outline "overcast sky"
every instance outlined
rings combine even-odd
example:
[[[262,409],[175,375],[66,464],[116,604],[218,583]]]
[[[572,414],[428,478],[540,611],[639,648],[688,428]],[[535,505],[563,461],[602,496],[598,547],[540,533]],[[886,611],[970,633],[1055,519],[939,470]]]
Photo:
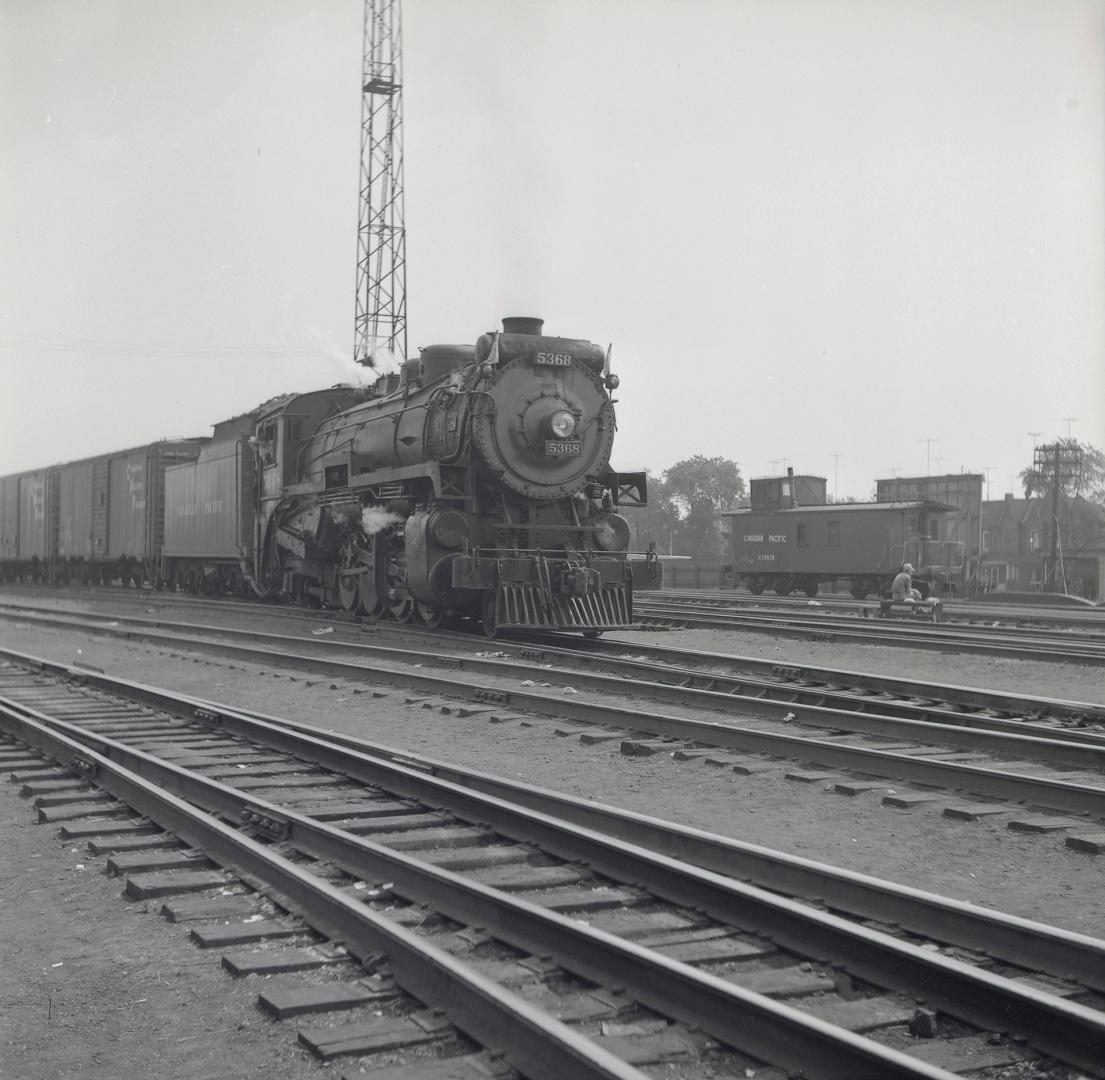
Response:
[[[988,469],[993,498],[1031,461],[1032,441],[1068,433],[1105,445],[1105,1],[1066,0],[404,0],[406,194],[410,346],[472,341],[506,314],[543,315],[547,332],[611,343],[621,381],[616,467],[662,469],[694,453],[734,457],[749,477],[789,464],[863,498],[881,475]],[[311,389],[352,378],[362,0],[3,0],[0,20],[0,474],[173,435],[193,435],[282,391]]]

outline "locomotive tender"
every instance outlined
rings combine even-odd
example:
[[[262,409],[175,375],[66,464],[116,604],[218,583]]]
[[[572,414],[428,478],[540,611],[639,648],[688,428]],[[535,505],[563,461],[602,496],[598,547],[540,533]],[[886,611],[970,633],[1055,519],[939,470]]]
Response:
[[[791,468],[786,476],[752,479],[749,508],[729,513],[732,584],[745,584],[755,596],[770,588],[781,596],[800,589],[813,598],[822,584],[845,578],[852,596],[859,599],[888,592],[893,577],[906,562],[915,566],[914,585],[925,596],[963,577],[963,544],[939,539],[938,520],[956,508],[932,500],[827,504],[824,478],[796,475]]]
[[[629,526],[616,508],[646,504],[645,473],[616,473],[609,468],[615,421],[608,353],[590,341],[544,336],[540,319],[512,318],[471,346],[432,346],[366,391],[346,386],[280,397],[215,426],[211,439],[193,441],[184,459],[154,471],[164,509],[156,582],[191,592],[245,594],[335,605],[373,620],[384,616],[436,625],[449,615],[477,616],[490,636],[503,627],[569,629],[595,634],[632,623],[634,583],[655,572],[655,564],[628,558]],[[43,565],[57,567],[56,543],[44,543]],[[28,530],[43,516],[24,516]]]

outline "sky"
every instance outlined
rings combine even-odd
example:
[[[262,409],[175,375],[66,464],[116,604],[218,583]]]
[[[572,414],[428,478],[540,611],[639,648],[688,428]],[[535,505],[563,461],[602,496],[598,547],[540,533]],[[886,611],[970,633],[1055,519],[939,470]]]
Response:
[[[1105,447],[1105,0],[404,0],[403,35],[409,346],[472,341],[506,315],[541,315],[548,333],[610,343],[620,380],[615,468],[662,470],[691,454],[734,458],[747,478],[784,469],[828,477],[830,492],[868,498],[877,477],[985,470],[990,498],[1000,498],[1031,459],[1034,442],[1069,435]],[[285,391],[313,389],[364,375],[352,362],[360,123],[362,0],[3,0],[0,24],[0,474],[170,437],[210,434],[211,425]]]

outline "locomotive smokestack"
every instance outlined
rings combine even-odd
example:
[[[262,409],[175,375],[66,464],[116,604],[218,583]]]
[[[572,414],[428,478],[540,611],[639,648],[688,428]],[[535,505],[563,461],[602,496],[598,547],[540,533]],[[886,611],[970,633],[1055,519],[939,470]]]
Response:
[[[543,319],[534,317],[505,317],[502,321],[504,334],[518,334],[534,336],[542,336]]]

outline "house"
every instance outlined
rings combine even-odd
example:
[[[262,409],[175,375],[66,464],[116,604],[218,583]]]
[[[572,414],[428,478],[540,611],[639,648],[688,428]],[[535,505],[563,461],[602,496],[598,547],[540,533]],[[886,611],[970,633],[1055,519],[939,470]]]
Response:
[[[981,544],[978,579],[983,588],[1007,591],[1064,591],[1096,600],[1105,596],[1105,510],[1080,496],[1060,498],[1058,506],[1057,566],[1053,566],[1052,554],[1053,528],[1052,500],[1050,495],[1017,498],[1009,492],[1002,500],[987,500],[982,503]]]

